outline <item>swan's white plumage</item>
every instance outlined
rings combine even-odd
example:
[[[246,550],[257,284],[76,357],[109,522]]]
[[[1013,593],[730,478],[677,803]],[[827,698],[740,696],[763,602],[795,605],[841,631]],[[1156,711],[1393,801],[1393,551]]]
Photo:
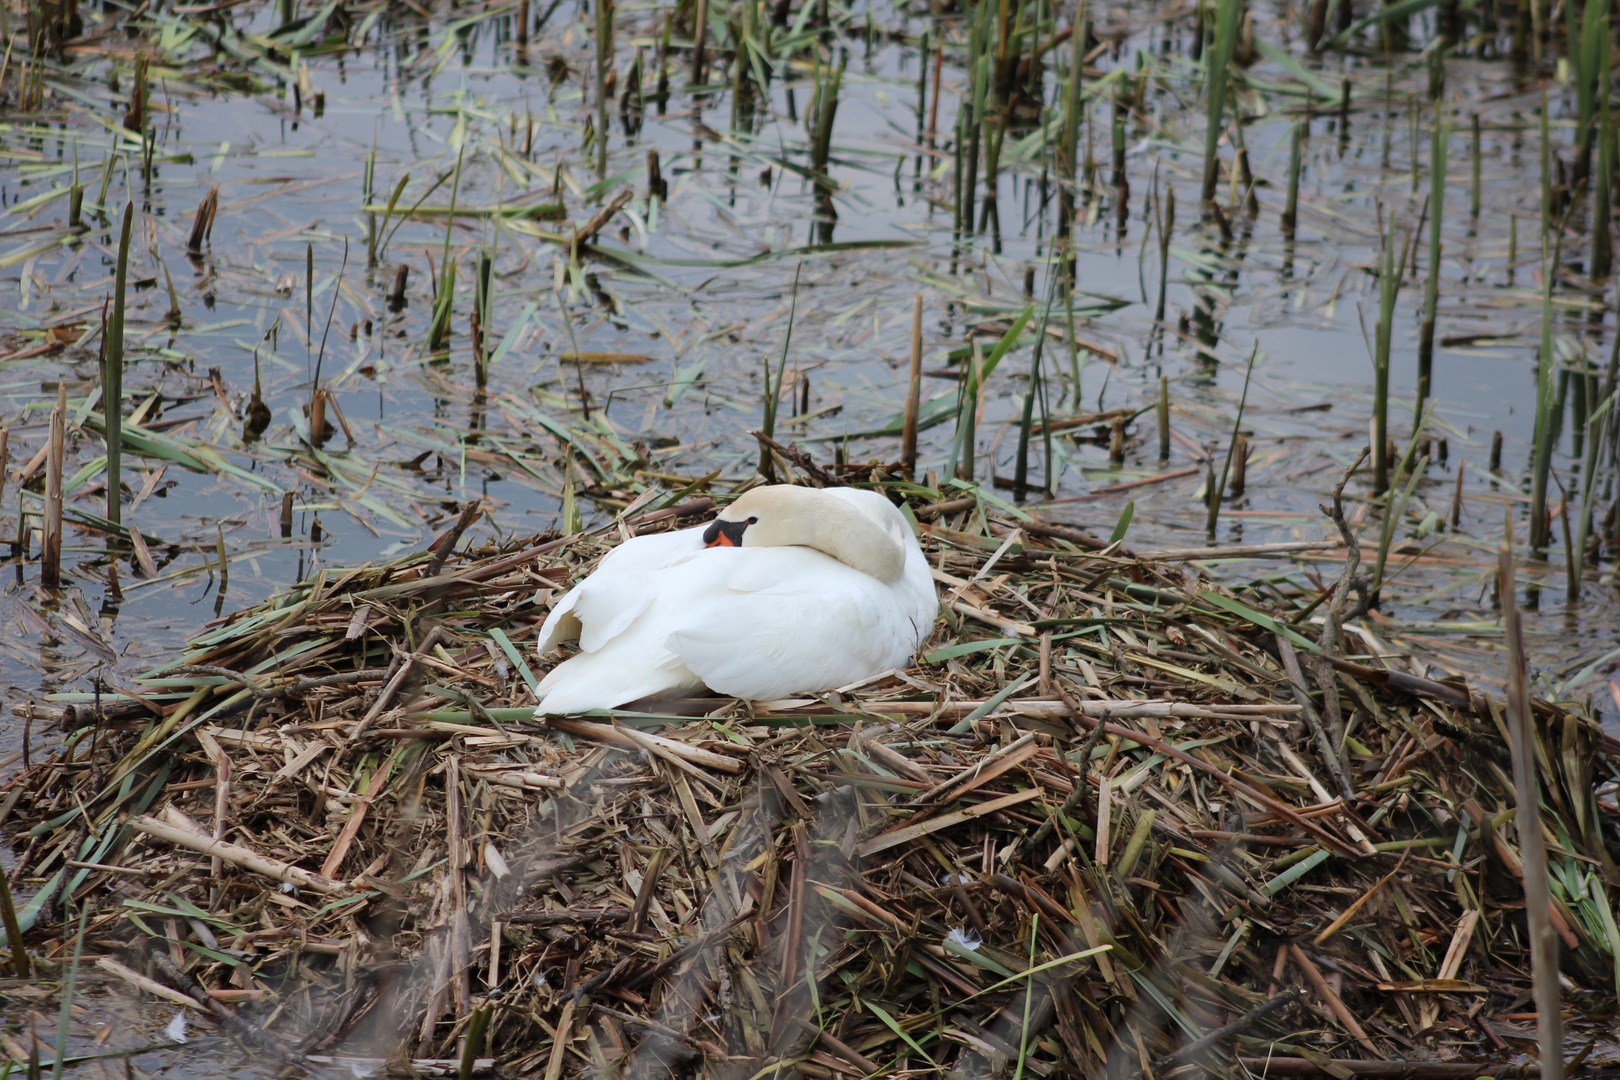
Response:
[[[851,489],[834,489],[795,496],[827,511],[826,499],[839,500],[873,522],[905,553],[897,579],[887,583],[808,546],[704,547],[702,527],[631,539],[604,557],[595,572],[561,599],[543,625],[538,648],[543,656],[560,642],[578,637],[581,652],[554,668],[539,685],[540,714],[561,714],[613,707],[645,697],[696,691],[705,686],[721,694],[758,700],[833,688],[906,664],[931,627],[939,608],[929,569],[905,519],[879,494]]]

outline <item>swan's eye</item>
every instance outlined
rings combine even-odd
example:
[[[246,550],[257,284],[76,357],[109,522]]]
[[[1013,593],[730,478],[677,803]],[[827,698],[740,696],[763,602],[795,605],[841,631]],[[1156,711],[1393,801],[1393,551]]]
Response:
[[[752,516],[746,520],[745,524],[750,525],[757,524],[759,518]]]

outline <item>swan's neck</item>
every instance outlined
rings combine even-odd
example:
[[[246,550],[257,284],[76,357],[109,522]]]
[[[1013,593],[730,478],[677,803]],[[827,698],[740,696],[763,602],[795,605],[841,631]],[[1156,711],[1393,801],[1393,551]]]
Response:
[[[903,573],[905,561],[905,549],[897,537],[859,509],[840,502],[829,500],[821,506],[812,523],[810,546],[861,572],[888,584],[897,581]]]

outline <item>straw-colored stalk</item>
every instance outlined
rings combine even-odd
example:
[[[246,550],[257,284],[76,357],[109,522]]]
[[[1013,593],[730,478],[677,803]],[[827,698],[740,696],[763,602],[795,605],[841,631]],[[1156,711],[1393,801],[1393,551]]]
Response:
[[[121,522],[121,434],[123,387],[124,337],[127,273],[133,213],[133,202],[126,205],[121,228],[111,312],[104,331],[102,385],[102,400],[106,446],[106,516],[115,526]]]
[[[1551,923],[1547,857],[1542,823],[1536,746],[1538,742],[1528,685],[1528,667],[1516,595],[1515,568],[1510,527],[1500,546],[1498,586],[1508,658],[1507,716],[1516,802],[1515,826],[1522,860],[1526,923],[1531,946],[1532,998],[1536,1006],[1541,1080],[1563,1080],[1564,1069],[1561,1027],[1557,934]]]
[[[45,498],[41,563],[41,576],[43,585],[48,588],[58,588],[61,580],[61,560],[63,537],[63,465],[65,453],[66,385],[58,382],[57,403],[50,414],[46,461]]]

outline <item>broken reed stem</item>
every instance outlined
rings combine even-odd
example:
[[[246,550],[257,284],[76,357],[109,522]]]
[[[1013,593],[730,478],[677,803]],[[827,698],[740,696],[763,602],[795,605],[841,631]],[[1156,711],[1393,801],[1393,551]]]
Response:
[[[919,293],[914,297],[908,386],[903,423],[901,463],[907,475],[915,475],[917,445],[917,431],[920,402],[922,375],[922,318],[923,312],[922,297]]]
[[[1516,803],[1515,825],[1523,866],[1526,922],[1531,946],[1533,999],[1536,1006],[1542,1080],[1563,1080],[1563,1070],[1557,935],[1551,924],[1547,858],[1542,823],[1535,747],[1538,741],[1528,687],[1528,668],[1516,595],[1515,568],[1510,517],[1500,546],[1498,587],[1508,659],[1507,715]]]
[[[1534,557],[1543,558],[1550,538],[1550,520],[1547,507],[1552,454],[1557,442],[1557,415],[1563,403],[1554,392],[1558,365],[1554,343],[1553,293],[1561,251],[1561,241],[1555,240],[1549,252],[1544,248],[1540,339],[1536,368],[1536,408],[1534,423],[1531,497],[1530,546]]]
[[[102,400],[106,454],[106,517],[115,525],[121,524],[121,470],[124,339],[127,274],[133,213],[133,201],[126,204],[122,222],[117,257],[112,310],[104,330],[102,384]]]
[[[66,384],[58,382],[57,401],[50,414],[46,462],[45,499],[41,561],[41,581],[46,588],[56,588],[60,586],[63,516],[63,465],[65,452]]]
[[[11,955],[10,971],[14,977],[25,978],[29,976],[31,967],[15,907],[8,874],[0,869],[0,924],[4,928]]]
[[[1175,226],[1175,190],[1173,184],[1166,184],[1163,208],[1155,205],[1159,239],[1159,253],[1160,259],[1158,291],[1154,317],[1155,333],[1163,322],[1167,296],[1171,241]]]
[[[1158,430],[1158,454],[1160,462],[1168,461],[1170,454],[1170,431],[1168,381],[1167,376],[1160,375],[1159,396],[1156,407]]]
[[[1281,221],[1281,228],[1291,238],[1296,228],[1299,183],[1302,160],[1302,143],[1304,127],[1307,121],[1299,118],[1294,124],[1291,135],[1289,167],[1286,202]]]
[[[709,0],[697,0],[696,13],[696,25],[694,29],[691,82],[695,85],[701,84],[704,76],[706,38],[709,9]]]
[[[1471,115],[1471,180],[1470,213],[1471,218],[1477,219],[1480,213],[1481,187],[1481,119],[1477,111]]]
[[[612,0],[595,0],[595,49],[597,102],[595,144],[596,167],[599,180],[606,179],[608,130],[608,79],[613,53],[615,5]]]

